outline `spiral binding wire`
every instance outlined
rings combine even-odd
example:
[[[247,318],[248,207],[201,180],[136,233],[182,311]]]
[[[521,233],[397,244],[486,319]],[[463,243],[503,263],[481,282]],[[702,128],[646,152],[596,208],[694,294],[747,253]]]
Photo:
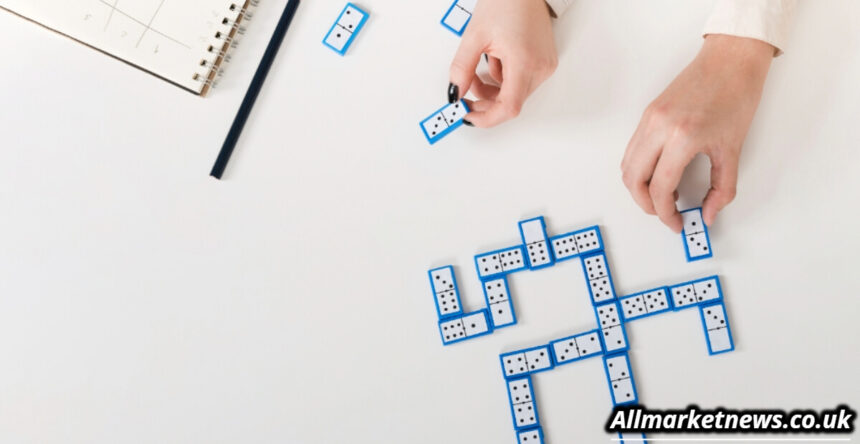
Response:
[[[231,4],[229,8],[230,14],[223,17],[218,31],[212,36],[212,40],[205,52],[205,56],[200,60],[199,67],[204,70],[193,73],[193,79],[201,84],[201,95],[205,95],[209,89],[217,87],[217,80],[225,73],[222,65],[230,62],[230,50],[238,46],[238,36],[244,35],[246,29],[242,23],[251,20],[253,9],[258,6],[260,0],[245,0],[241,6],[235,3]]]

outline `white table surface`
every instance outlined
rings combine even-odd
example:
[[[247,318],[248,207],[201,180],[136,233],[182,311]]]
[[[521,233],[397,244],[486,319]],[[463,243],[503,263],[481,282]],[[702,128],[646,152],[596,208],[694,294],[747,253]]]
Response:
[[[519,119],[492,130],[463,128],[429,149],[416,123],[444,103],[448,65],[459,40],[438,24],[448,1],[366,0],[372,18],[344,59],[322,46],[321,39],[344,3],[332,0],[303,2],[223,182],[206,176],[284,2],[265,0],[217,91],[204,100],[7,13],[0,14],[0,358],[0,443],[513,443],[515,439],[497,354],[594,328],[595,322],[577,260],[510,278],[520,324],[474,341],[441,347],[426,269],[450,263],[457,267],[463,301],[468,310],[484,306],[471,256],[518,242],[517,220],[545,214],[551,234],[600,223],[619,294],[715,273],[720,274],[738,350],[710,358],[695,309],[630,324],[631,358],[642,402],[650,407],[819,408],[860,403],[858,230],[860,85],[860,4],[851,0],[802,3],[786,55],[776,60],[743,154],[738,197],[711,228],[714,259],[686,264],[680,239],[637,208],[621,183],[618,164],[643,108],[696,53],[710,1],[580,1],[555,25],[561,63],[557,73],[531,98]],[[602,428],[611,403],[599,358],[536,376],[538,404],[548,443],[609,442]],[[707,162],[699,159],[683,180],[681,205],[700,203],[707,186]]]

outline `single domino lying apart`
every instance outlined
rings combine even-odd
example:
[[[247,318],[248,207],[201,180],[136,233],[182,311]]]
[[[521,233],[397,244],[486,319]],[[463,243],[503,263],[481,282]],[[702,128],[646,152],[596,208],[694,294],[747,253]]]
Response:
[[[707,228],[703,220],[701,208],[694,208],[680,212],[684,223],[683,233],[682,233],[687,261],[690,262],[712,257],[712,252]]]
[[[368,13],[351,3],[347,3],[343,10],[324,38],[323,43],[330,48],[339,54],[344,55],[369,17]]]
[[[734,350],[734,346],[730,326],[725,311],[724,303],[720,302],[715,304],[700,307],[700,313],[707,341],[709,352],[712,355],[727,352]]]
[[[441,24],[448,29],[457,35],[462,36],[471,18],[477,0],[455,0],[442,19]]]
[[[470,111],[465,101],[461,100],[460,101],[446,105],[432,114],[432,115],[420,122],[421,128],[428,142],[432,145],[455,129],[462,125],[463,117],[470,112]]]

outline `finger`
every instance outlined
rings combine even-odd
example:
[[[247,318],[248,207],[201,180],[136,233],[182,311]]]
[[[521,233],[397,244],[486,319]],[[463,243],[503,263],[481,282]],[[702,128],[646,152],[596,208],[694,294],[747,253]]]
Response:
[[[649,186],[649,192],[656,212],[661,221],[676,233],[680,233],[683,226],[682,218],[675,205],[674,194],[681,179],[685,168],[695,154],[681,146],[675,145],[667,145],[662,151]]]
[[[499,87],[484,83],[477,75],[473,80],[471,86],[469,90],[480,100],[487,100],[494,101],[497,97],[499,93],[500,89]]]
[[[663,141],[654,133],[647,133],[644,124],[640,123],[627,148],[622,164],[622,180],[636,203],[647,214],[655,215],[656,213],[649,190],[649,185],[659,158]]]
[[[476,126],[485,128],[495,126],[506,121],[518,116],[524,102],[531,90],[531,80],[527,72],[519,70],[510,70],[504,73],[505,81],[502,85],[499,94],[491,107],[485,110],[477,109],[465,117],[465,118]],[[514,63],[509,63],[504,66],[517,65]]]
[[[495,57],[489,56],[487,60],[488,64],[488,72],[491,78],[499,84],[503,84],[503,80],[502,65],[501,60]]]
[[[469,33],[467,29],[453,60],[450,69],[450,82],[448,92],[448,97],[450,104],[463,97],[471,85],[473,80],[476,76],[476,69],[482,55],[484,45],[479,39],[477,34]]]
[[[714,155],[711,159],[711,186],[703,202],[703,217],[706,225],[711,225],[714,221],[718,212],[720,211],[735,198],[738,174],[738,167],[739,159],[735,154],[728,158],[721,158]]]
[[[674,200],[676,203],[679,199],[679,192],[676,190],[674,193]]]

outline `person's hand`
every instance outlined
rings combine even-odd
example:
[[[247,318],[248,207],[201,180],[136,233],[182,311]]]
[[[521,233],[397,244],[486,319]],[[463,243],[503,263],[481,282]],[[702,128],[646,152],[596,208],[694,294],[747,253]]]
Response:
[[[628,145],[621,165],[624,183],[639,206],[648,214],[656,214],[662,222],[678,233],[683,229],[683,222],[675,204],[678,195],[676,189],[686,167],[698,153],[704,153],[710,158],[711,166],[710,188],[703,202],[703,216],[706,224],[712,224],[718,212],[735,198],[740,151],[759,102],[766,77],[775,50],[773,46],[758,40],[716,34],[707,36],[698,55],[648,107]]]
[[[463,97],[470,90],[479,100],[469,103],[471,111],[465,118],[465,123],[480,127],[492,127],[517,116],[528,96],[553,73],[557,65],[557,56],[553,37],[550,10],[543,0],[482,0],[477,3],[450,69],[450,83],[448,89],[448,100],[452,103]],[[490,75],[501,87],[482,82],[475,73],[482,54],[487,54]]]

